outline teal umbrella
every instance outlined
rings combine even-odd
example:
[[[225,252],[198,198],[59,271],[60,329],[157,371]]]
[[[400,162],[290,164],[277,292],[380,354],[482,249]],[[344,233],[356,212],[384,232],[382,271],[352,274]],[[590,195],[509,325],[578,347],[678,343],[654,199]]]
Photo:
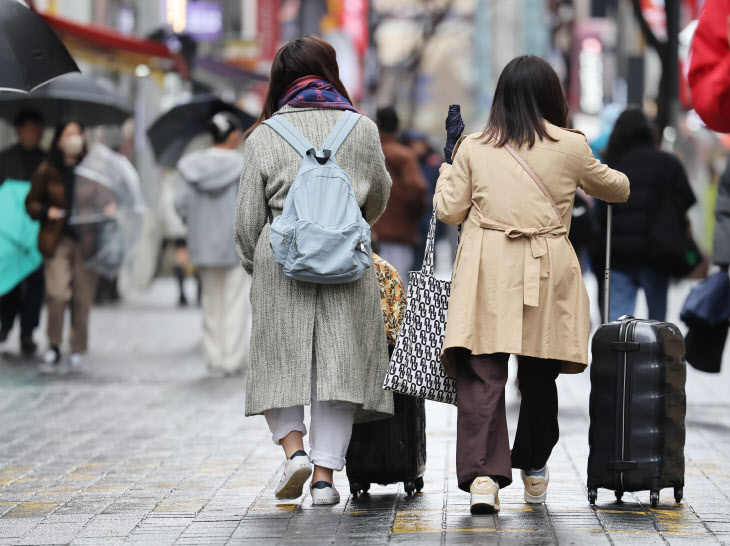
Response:
[[[0,296],[6,294],[31,273],[37,269],[42,262],[42,257],[37,248],[37,243],[40,224],[29,217],[25,208],[25,199],[30,188],[30,182],[9,179],[0,185]]]

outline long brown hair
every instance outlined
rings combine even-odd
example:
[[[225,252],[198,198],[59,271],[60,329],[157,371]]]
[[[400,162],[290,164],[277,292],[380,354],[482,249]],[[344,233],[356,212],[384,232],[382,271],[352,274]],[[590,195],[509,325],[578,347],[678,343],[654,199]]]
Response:
[[[550,65],[538,56],[524,55],[511,60],[502,72],[498,81],[488,122],[482,136],[487,143],[494,142],[496,146],[503,147],[507,142],[519,147],[526,145],[530,148],[534,145],[537,139],[555,141],[548,133],[545,124],[545,120],[558,127],[565,127],[567,122],[568,106],[558,76]]]
[[[349,95],[340,79],[335,49],[327,42],[316,36],[311,35],[298,38],[286,44],[279,49],[272,63],[269,86],[261,113],[256,122],[246,133],[246,137],[260,124],[271,117],[278,109],[278,104],[288,87],[299,78],[312,75],[322,78],[334,86],[339,94],[352,103]]]

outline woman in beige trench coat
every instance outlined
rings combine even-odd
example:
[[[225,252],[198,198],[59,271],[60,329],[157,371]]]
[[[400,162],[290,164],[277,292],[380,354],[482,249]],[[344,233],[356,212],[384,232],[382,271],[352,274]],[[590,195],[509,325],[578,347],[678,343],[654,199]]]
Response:
[[[456,378],[459,400],[457,430],[457,472],[460,489],[472,493],[472,513],[499,511],[498,489],[511,483],[512,468],[521,468],[526,502],[544,503],[549,477],[546,461],[558,439],[558,401],[555,380],[559,373],[578,373],[587,366],[589,333],[589,303],[577,256],[567,238],[576,188],[581,187],[590,195],[611,202],[625,202],[630,194],[628,177],[601,164],[593,156],[583,133],[564,129],[568,110],[557,75],[545,61],[535,56],[522,56],[509,63],[499,79],[487,129],[463,139],[451,166],[443,165],[434,200],[440,220],[451,225],[465,224],[455,263],[442,361],[448,373]],[[518,379],[522,397],[519,422],[511,455],[506,421],[504,392],[509,354],[518,355]],[[546,195],[535,180],[509,151],[509,146],[545,186]]]

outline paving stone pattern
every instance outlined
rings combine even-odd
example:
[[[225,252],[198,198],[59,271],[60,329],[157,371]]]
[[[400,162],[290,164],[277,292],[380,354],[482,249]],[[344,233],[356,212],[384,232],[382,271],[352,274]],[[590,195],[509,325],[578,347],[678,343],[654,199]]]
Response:
[[[279,449],[272,444],[263,418],[243,418],[243,377],[225,378],[206,371],[199,352],[200,322],[198,309],[176,309],[173,284],[160,280],[147,292],[130,298],[121,305],[94,309],[92,317],[91,355],[85,372],[57,377],[40,377],[32,364],[17,357],[16,336],[5,346],[0,370],[0,545],[77,544],[382,544],[386,543],[455,544],[477,543],[570,544],[714,544],[730,542],[730,361],[719,377],[689,371],[688,388],[686,500],[675,505],[670,490],[664,490],[659,508],[650,509],[648,492],[625,495],[623,503],[616,503],[611,491],[600,491],[597,510],[591,510],[586,500],[588,375],[560,378],[561,439],[550,461],[551,483],[545,506],[525,506],[518,473],[512,486],[501,491],[502,513],[498,516],[470,517],[467,495],[457,489],[455,473],[455,408],[428,403],[428,460],[423,493],[408,498],[401,486],[373,486],[369,495],[352,499],[344,472],[335,477],[343,501],[335,507],[313,507],[308,494],[298,501],[276,502],[273,492],[284,462]],[[519,400],[511,383],[508,394],[510,421],[513,429]]]

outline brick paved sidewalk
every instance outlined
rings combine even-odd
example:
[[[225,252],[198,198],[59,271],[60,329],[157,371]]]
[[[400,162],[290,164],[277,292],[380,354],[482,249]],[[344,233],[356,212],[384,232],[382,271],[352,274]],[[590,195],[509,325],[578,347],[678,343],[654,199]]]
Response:
[[[218,377],[206,372],[198,347],[200,331],[198,310],[173,308],[174,291],[171,283],[159,280],[148,293],[134,297],[120,306],[95,309],[92,318],[92,353],[85,373],[49,378],[39,376],[32,365],[13,356],[18,347],[13,339],[0,362],[0,544],[290,544],[418,542],[422,544],[497,543],[552,544],[713,544],[730,542],[730,362],[721,376],[708,376],[689,370],[686,501],[675,505],[670,490],[665,490],[658,510],[648,508],[648,493],[626,494],[622,504],[615,503],[611,491],[599,491],[598,510],[590,510],[585,497],[588,375],[560,378],[561,412],[561,439],[550,461],[551,481],[547,505],[534,507],[523,505],[519,480],[501,493],[502,515],[470,517],[467,496],[457,489],[454,469],[455,409],[442,405],[428,404],[428,461],[423,494],[407,498],[401,486],[373,487],[370,495],[352,500],[344,472],[335,479],[344,501],[338,506],[313,508],[307,495],[298,502],[279,504],[272,494],[284,461],[279,449],[272,445],[263,418],[243,419],[243,379]],[[513,387],[508,392],[510,423],[514,423],[518,402]]]

